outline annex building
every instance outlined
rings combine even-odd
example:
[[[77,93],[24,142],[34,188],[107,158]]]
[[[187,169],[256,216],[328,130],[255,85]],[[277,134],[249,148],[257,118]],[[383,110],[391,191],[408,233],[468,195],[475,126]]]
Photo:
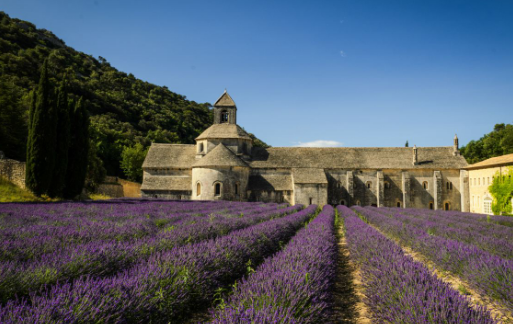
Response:
[[[196,145],[162,144],[152,144],[143,165],[143,183],[141,189],[142,196],[172,199],[252,201],[300,203],[306,205],[315,204],[372,205],[376,206],[425,208],[469,211],[468,171],[462,169],[468,165],[464,158],[460,155],[457,136],[452,146],[442,147],[409,147],[351,148],[347,147],[327,148],[279,147],[266,148],[254,147],[252,139],[237,123],[237,106],[226,90],[214,105],[214,123],[196,138]]]
[[[469,174],[469,192],[470,212],[486,214],[493,214],[492,207],[493,198],[489,191],[489,187],[492,183],[494,178],[500,175],[504,177],[508,173],[509,168],[513,168],[513,154],[510,154],[491,158],[465,167]]]

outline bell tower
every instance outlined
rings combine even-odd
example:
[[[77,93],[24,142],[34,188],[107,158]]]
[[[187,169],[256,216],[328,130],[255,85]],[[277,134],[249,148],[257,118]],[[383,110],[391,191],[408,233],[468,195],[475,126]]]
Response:
[[[237,109],[235,104],[233,100],[226,90],[221,96],[214,104],[214,124],[237,124],[236,117]]]

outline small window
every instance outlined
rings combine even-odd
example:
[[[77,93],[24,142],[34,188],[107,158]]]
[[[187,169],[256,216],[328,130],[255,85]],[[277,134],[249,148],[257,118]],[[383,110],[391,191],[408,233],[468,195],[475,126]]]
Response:
[[[444,205],[444,210],[446,210],[446,211],[450,210],[450,203],[448,202],[447,201]]]
[[[198,181],[196,191],[196,195],[199,196],[201,195],[201,185]]]
[[[201,153],[204,151],[204,144],[202,143],[199,144],[198,152]]]
[[[369,180],[366,184],[367,188],[370,189],[372,184],[371,180],[370,182]]]
[[[451,181],[450,184],[450,188],[448,189],[452,190],[453,189],[453,185]]]
[[[446,187],[448,191],[449,189],[449,182],[446,182]]]
[[[344,200],[341,200],[340,203],[340,205],[345,205],[346,204]]]
[[[492,200],[488,198],[485,198],[483,204],[484,204],[483,209],[484,213],[489,214],[493,214],[491,207],[492,203]]]
[[[429,204],[429,209],[432,210],[433,210],[434,204],[435,203],[431,202]]]
[[[248,144],[244,143],[243,142],[242,147],[241,149],[243,154],[246,154],[247,152],[247,145]]]
[[[216,183],[215,186],[215,194],[216,196],[220,196],[221,194],[221,185],[220,183]]]
[[[359,200],[357,200],[356,203],[357,206],[361,206],[361,204]]]
[[[239,183],[236,183],[235,186],[235,195],[239,195]]]
[[[425,181],[423,183],[423,188],[427,190],[428,188],[428,183],[429,182]]]
[[[401,202],[398,201],[396,205],[396,207],[400,208],[401,206]]]
[[[480,185],[480,178],[478,178],[478,185]]]
[[[309,198],[309,205],[312,205],[313,201],[313,198]]]
[[[224,123],[229,121],[229,113],[226,111],[222,111],[221,114],[221,122]]]
[[[389,188],[391,187],[389,182],[385,182],[384,186],[386,190],[387,189],[391,189]]]

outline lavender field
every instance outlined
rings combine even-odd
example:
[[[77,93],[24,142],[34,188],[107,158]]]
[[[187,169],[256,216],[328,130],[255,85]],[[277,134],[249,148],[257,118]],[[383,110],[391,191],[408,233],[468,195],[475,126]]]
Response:
[[[492,323],[507,322],[513,308],[513,255],[511,242],[513,225],[508,218],[490,217],[465,213],[393,208],[326,206],[321,209],[314,205],[306,207],[272,203],[140,200],[116,200],[100,202],[19,204],[0,204],[0,323],[321,323],[364,322],[356,303],[364,304],[368,321],[378,323]],[[444,271],[462,279],[472,291],[481,294],[485,303],[479,303],[438,276],[433,270]],[[431,266],[410,256],[411,250],[422,256]]]

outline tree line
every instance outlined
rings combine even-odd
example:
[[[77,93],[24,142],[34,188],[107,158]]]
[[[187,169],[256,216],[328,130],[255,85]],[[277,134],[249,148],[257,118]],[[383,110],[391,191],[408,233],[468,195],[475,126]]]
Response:
[[[54,88],[49,80],[48,73],[48,62],[46,59],[42,67],[38,86],[32,93],[32,103],[30,107],[28,119],[28,130],[26,160],[26,187],[38,196],[45,195],[52,197],[58,197],[70,199],[75,197],[81,193],[84,186],[87,171],[89,148],[89,116],[81,97],[77,100],[69,100],[66,74],[62,79],[58,87]]]

